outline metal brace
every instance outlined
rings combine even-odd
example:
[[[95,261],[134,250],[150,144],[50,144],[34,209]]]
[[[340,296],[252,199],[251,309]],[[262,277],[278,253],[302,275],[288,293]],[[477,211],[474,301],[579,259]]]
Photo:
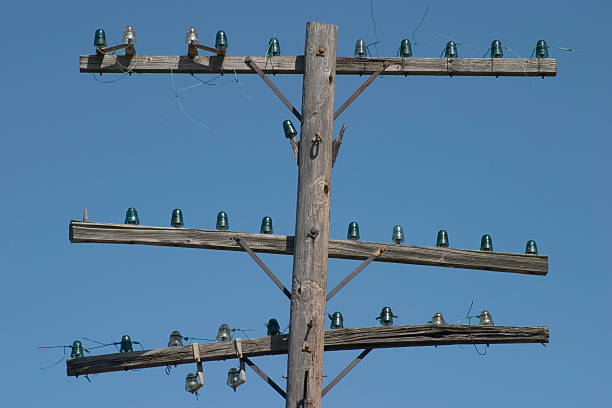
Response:
[[[309,233],[306,235],[314,240],[319,235],[320,231],[317,229],[313,227]]]

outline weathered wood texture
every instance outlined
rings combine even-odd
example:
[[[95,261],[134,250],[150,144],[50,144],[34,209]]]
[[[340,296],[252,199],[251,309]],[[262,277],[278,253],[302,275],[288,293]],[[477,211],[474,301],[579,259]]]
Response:
[[[336,57],[336,75],[371,75],[380,69],[385,60],[391,64],[385,71],[383,75],[500,76],[556,76],[556,59],[520,58],[459,58],[455,59],[437,58],[362,58]],[[246,56],[198,56],[194,58],[186,56],[155,56],[137,55],[133,56],[91,55],[80,55],[80,72],[101,73],[122,73],[128,70],[135,73],[145,73],[228,74],[256,74],[246,62]],[[304,56],[288,56],[266,57],[249,57],[267,74],[304,74]]]
[[[338,26],[316,22],[307,22],[302,100],[302,117],[300,139],[295,237],[295,247],[293,265],[287,369],[287,389],[286,408],[295,408],[310,403],[309,408],[320,408],[323,372],[326,295],[329,236],[334,98]]]
[[[437,346],[463,344],[549,343],[549,331],[547,327],[481,326],[454,325],[438,326],[427,324],[425,325],[383,326],[326,330],[324,340],[325,351],[423,346]],[[151,367],[163,367],[170,365],[194,363],[193,349],[191,345],[182,347],[163,348],[127,353],[118,353],[72,359],[67,360],[67,374],[71,376],[128,370]],[[286,354],[288,347],[288,335],[241,339],[243,356],[247,357]],[[205,362],[237,358],[235,342],[199,343],[200,359]]]
[[[181,228],[142,226],[77,221],[73,220],[70,224],[70,241],[74,243],[97,243],[150,245],[210,249],[244,251],[236,242],[235,237],[244,238],[253,252],[294,255],[294,236],[258,234],[226,231],[217,231]],[[427,247],[369,242],[341,240],[329,240],[328,254],[330,258],[365,260],[375,251],[384,245],[387,249],[373,261],[437,266],[539,275],[546,275],[548,271],[548,256],[530,255],[447,248]]]

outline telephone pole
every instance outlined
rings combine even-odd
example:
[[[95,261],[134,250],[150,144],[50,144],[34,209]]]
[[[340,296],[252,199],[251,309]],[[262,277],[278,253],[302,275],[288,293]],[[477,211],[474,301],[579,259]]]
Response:
[[[286,408],[300,406],[318,408],[321,404],[324,335],[329,234],[333,128],[336,55],[338,27],[328,24],[307,22],[304,62],[301,138],[298,159],[299,164],[295,240],[295,252],[293,266],[291,308],[290,313],[287,393]]]
[[[548,273],[547,256],[497,253],[481,251],[336,240],[329,240],[331,171],[341,145],[344,126],[336,139],[333,135],[333,122],[382,72],[391,75],[555,76],[556,60],[546,58],[524,59],[478,58],[337,58],[338,26],[308,21],[304,56],[291,57],[231,57],[223,50],[190,44],[187,57],[137,56],[132,43],[126,43],[126,56],[113,56],[97,49],[97,55],[79,57],[81,72],[120,73],[125,71],[147,73],[222,73],[259,74],[301,123],[300,141],[290,138],[298,166],[298,181],[295,237],[175,228],[151,227],[72,221],[70,225],[70,242],[122,243],[242,251],[249,254],[291,301],[289,334],[235,342],[235,350],[215,343],[100,356],[74,358],[67,361],[68,375],[76,375],[215,360],[231,358],[234,352],[286,400],[286,408],[321,408],[321,397],[374,348],[459,344],[479,344],[548,342],[548,329],[544,327],[514,327],[449,325],[389,326],[373,328],[339,329],[325,332],[326,302],[372,261],[418,264],[540,275]],[[362,349],[362,353],[323,390],[322,383],[324,351]],[[283,74],[303,74],[302,112],[298,112],[267,77],[266,73]],[[288,355],[286,393],[248,358],[284,353]],[[291,292],[289,292],[254,252],[294,255]],[[340,284],[328,293],[326,288],[328,257],[363,260],[362,264]],[[338,110],[334,111],[334,94],[336,74],[371,75]],[[197,56],[197,48],[215,52],[215,56]],[[268,58],[274,58],[274,64],[263,64]]]

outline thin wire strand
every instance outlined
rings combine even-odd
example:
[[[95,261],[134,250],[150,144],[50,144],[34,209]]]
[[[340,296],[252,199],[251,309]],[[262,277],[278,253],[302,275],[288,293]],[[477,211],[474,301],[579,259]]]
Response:
[[[214,342],[218,340],[214,339],[200,338],[194,337],[184,337],[182,338],[186,341],[195,340],[201,340],[205,341]]]
[[[455,42],[457,46],[462,45],[468,46],[473,48],[480,52],[482,48],[480,48],[472,44],[458,41],[451,37],[444,34],[439,33],[438,35],[442,37],[446,38]],[[445,48],[443,48],[442,51],[441,56],[444,55]]]
[[[511,48],[506,46],[502,46],[503,48],[508,50],[509,51],[518,58],[521,58],[521,56]],[[531,84],[531,78],[528,76],[524,65],[523,65],[522,69],[525,76]]]
[[[415,41],[415,34],[419,28],[420,28],[426,17],[428,13],[430,6],[429,4],[428,4],[424,13],[420,21],[417,26],[414,30],[412,34],[413,44]]]
[[[58,345],[60,346],[40,346],[37,348],[41,349],[56,348],[70,348],[73,346],[64,346]]]
[[[373,24],[374,31],[375,37],[375,42],[371,44],[369,45],[372,45],[373,44],[375,47],[377,58],[380,58],[377,46],[378,42],[379,43],[377,35],[377,29],[373,11],[373,0],[371,0],[370,5],[370,13]]]
[[[470,313],[474,303],[474,301],[472,301],[468,310],[466,314],[466,318],[462,319],[468,319],[468,326],[471,326],[471,321],[472,317],[476,317],[471,315],[470,314]],[[486,354],[486,349],[484,352],[480,352],[477,347],[476,344],[473,344],[474,348],[479,355],[481,356],[485,356]],[[467,332],[470,339],[472,339],[471,333],[469,332],[469,328]]]
[[[83,337],[83,339],[99,344],[101,348],[102,347],[109,346],[115,344],[113,343],[103,343],[96,340],[85,337]],[[100,348],[98,347],[92,347],[92,349],[95,348]]]
[[[180,100],[173,74],[174,67],[178,64],[179,60],[179,57],[177,57],[176,63],[172,66],[170,71],[171,77],[171,81],[173,86],[175,98],[178,105],[181,109],[184,115],[190,120],[194,123],[208,130],[210,130],[210,127],[198,121],[193,118],[187,113]]]
[[[235,79],[236,85],[237,83],[238,88],[241,93],[249,102],[253,102],[253,99],[246,94],[246,93],[242,91],[241,87],[242,85],[241,81],[238,80],[237,74],[234,65],[233,70]]]
[[[122,79],[126,76],[131,75],[131,74],[137,66],[138,62],[135,63],[132,68],[129,68],[122,65],[117,58],[115,61],[115,65],[119,66],[124,72],[120,77],[112,80],[107,81],[103,80],[97,78],[95,73],[92,73],[92,77],[98,82],[107,84],[117,82]],[[116,56],[115,51],[114,51],[110,53],[104,53],[103,51],[99,50],[103,55],[109,55]]]
[[[48,366],[42,367],[39,369],[44,370],[45,370],[53,367],[57,365],[62,362],[65,358],[66,356],[64,355],[61,359],[54,363]]]
[[[66,355],[66,347],[71,347],[69,346],[48,346],[46,347],[38,347],[41,348],[50,348],[63,347],[63,355],[61,359],[54,363],[48,366],[42,367],[41,366],[41,370],[43,370],[51,368],[57,365],[63,361],[65,359]]]

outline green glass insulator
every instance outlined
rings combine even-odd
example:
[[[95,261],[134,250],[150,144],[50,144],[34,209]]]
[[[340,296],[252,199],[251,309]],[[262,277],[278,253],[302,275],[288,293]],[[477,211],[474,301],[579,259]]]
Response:
[[[223,30],[219,30],[216,34],[215,43],[215,48],[220,49],[227,49],[228,47],[228,43],[226,34]]]
[[[180,228],[184,225],[182,211],[179,209],[174,209],[172,213],[171,220],[171,226],[176,228]]]
[[[458,58],[457,44],[453,41],[449,41],[446,45],[445,50],[445,57],[448,58]]]
[[[344,328],[343,323],[343,318],[342,313],[338,312],[334,312],[332,315],[328,314],[329,319],[330,318],[331,322],[330,327],[331,329],[335,329]]]
[[[227,215],[224,211],[220,211],[217,216],[216,227],[216,229],[221,231],[228,230],[229,228],[228,216]]]
[[[501,43],[499,40],[494,40],[491,44],[490,54],[491,58],[502,58],[503,56],[503,51]]]
[[[278,39],[275,37],[269,40],[269,42],[267,52],[267,56],[279,56],[281,55],[280,46]]]
[[[491,235],[486,234],[482,236],[481,241],[480,250],[483,251],[493,251],[492,240],[490,236]]]
[[[355,57],[359,57],[361,58],[366,57],[367,53],[367,50],[365,42],[363,39],[358,39],[356,42],[354,51],[354,55]]]
[[[280,335],[281,334],[280,330],[280,326],[276,318],[271,318],[266,325],[267,329],[267,335],[270,336]]]
[[[411,44],[409,40],[407,39],[403,39],[400,44],[399,55],[401,58],[412,57],[412,53]]]
[[[397,244],[404,242],[404,237],[403,228],[399,225],[397,225],[393,227],[392,240]]]
[[[196,374],[192,373],[188,373],[186,377],[185,384],[185,390],[188,392],[192,393],[196,392],[198,384],[198,382]]]
[[[538,254],[538,251],[536,243],[534,240],[529,240],[526,245],[526,247],[525,254],[536,255]]]
[[[353,222],[349,223],[347,235],[347,239],[352,240],[359,240],[360,238],[359,227],[357,223],[358,222]]]
[[[174,347],[183,346],[183,338],[180,332],[176,330],[172,331],[169,338],[168,347]]]
[[[84,350],[81,341],[77,340],[75,340],[72,345],[71,348],[71,358],[77,358],[84,357]]]
[[[98,29],[95,31],[94,40],[94,47],[99,49],[100,48],[106,48],[107,46],[105,31],[102,29]]]
[[[285,136],[288,139],[292,138],[298,135],[296,129],[291,121],[292,120],[286,120],[284,121],[283,122],[283,128]]]
[[[273,232],[273,228],[272,221],[271,217],[267,216],[264,216],[262,220],[260,231],[261,234],[272,234]]]
[[[393,318],[397,318],[399,316],[394,315],[392,312],[390,307],[383,307],[380,314],[376,319],[376,320],[380,320],[381,324],[386,326],[394,324],[393,323]]]
[[[543,40],[539,40],[536,45],[536,47],[535,54],[537,58],[548,58],[549,54],[548,53],[548,47],[545,41]]]
[[[447,231],[443,230],[439,230],[441,231],[438,231],[436,245],[437,247],[441,247],[445,248],[449,246],[448,236]]]
[[[133,351],[133,347],[131,339],[129,335],[125,335],[121,338],[120,347],[120,352],[131,352]]]
[[[139,225],[139,219],[138,214],[136,209],[132,207],[131,207],[126,211],[126,215],[124,223],[126,224]]]

